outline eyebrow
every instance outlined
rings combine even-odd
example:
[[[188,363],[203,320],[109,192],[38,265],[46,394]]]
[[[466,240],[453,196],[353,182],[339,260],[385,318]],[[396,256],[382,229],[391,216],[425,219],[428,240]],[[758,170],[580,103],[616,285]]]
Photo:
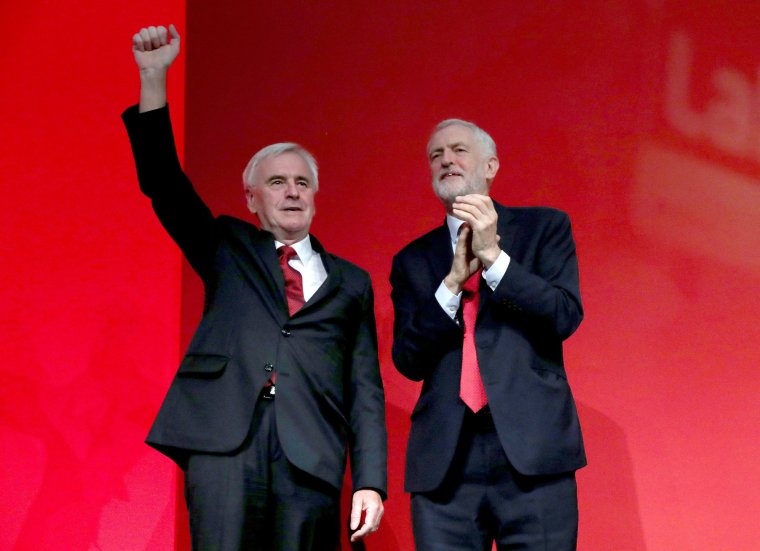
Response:
[[[451,149],[454,149],[460,146],[462,146],[466,148],[470,147],[464,142],[458,141],[460,142],[455,142],[451,144],[445,144],[445,146],[439,147],[433,149],[428,152],[428,156],[434,153],[443,151],[444,148],[447,147]]]
[[[266,184],[267,183],[280,179],[283,180],[287,180],[288,176],[280,174],[274,174],[265,180]],[[304,180],[311,183],[310,177],[303,175],[296,175],[292,177],[297,181],[301,181]]]

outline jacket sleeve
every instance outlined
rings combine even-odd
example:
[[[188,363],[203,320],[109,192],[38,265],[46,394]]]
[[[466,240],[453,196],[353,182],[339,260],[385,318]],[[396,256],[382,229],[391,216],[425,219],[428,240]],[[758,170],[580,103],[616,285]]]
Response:
[[[583,310],[580,296],[578,266],[575,244],[572,235],[569,217],[564,212],[551,210],[552,216],[542,228],[540,236],[536,242],[536,250],[531,266],[524,265],[512,258],[506,273],[491,296],[497,307],[504,308],[518,315],[516,319],[523,319],[529,323],[537,325],[560,339],[566,339],[577,329],[583,318]]]
[[[367,276],[366,288],[362,296],[361,316],[351,357],[349,404],[350,425],[349,450],[354,491],[364,488],[370,488],[379,492],[383,499],[387,499],[387,433],[385,421],[385,403],[383,386],[379,368],[373,292],[370,278]]]
[[[168,106],[140,114],[136,105],[124,111],[122,117],[131,143],[140,189],[152,202],[152,206],[160,222],[172,238],[179,246],[194,269],[203,278],[208,274],[216,247],[215,222],[213,215],[198,195],[182,169],[177,154],[170,118]]]
[[[418,381],[425,379],[440,362],[441,358],[450,351],[460,348],[463,338],[463,329],[443,309],[435,298],[435,288],[441,281],[431,282],[417,279],[429,276],[429,270],[409,265],[409,260],[398,254],[393,260],[390,279],[392,287],[391,296],[394,308],[394,334],[392,352],[394,364],[400,373],[411,380]]]

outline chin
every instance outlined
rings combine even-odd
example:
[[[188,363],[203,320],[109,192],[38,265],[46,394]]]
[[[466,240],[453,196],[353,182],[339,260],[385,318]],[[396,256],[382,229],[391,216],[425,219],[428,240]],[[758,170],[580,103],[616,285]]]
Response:
[[[303,225],[293,226],[283,225],[285,226],[281,226],[283,231],[292,238],[297,238],[299,239],[307,235],[309,228]]]
[[[454,187],[444,184],[434,184],[434,191],[437,197],[444,203],[451,204],[457,196],[465,195],[470,192],[462,188],[465,186]]]

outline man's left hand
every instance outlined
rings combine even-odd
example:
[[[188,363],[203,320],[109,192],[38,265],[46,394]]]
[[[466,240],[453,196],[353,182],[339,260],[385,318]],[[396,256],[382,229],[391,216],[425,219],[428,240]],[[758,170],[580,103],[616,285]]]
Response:
[[[470,194],[463,196],[459,196],[454,200],[452,213],[455,217],[467,222],[472,229],[472,252],[482,263],[486,270],[497,260],[501,250],[498,245],[499,239],[497,232],[498,215],[489,196],[477,194]]]
[[[369,489],[364,489],[356,491],[353,495],[350,522],[350,528],[353,532],[350,538],[351,542],[355,542],[365,537],[379,528],[381,518],[384,512],[384,508],[381,496],[376,491]],[[362,515],[364,511],[364,523],[360,526]]]

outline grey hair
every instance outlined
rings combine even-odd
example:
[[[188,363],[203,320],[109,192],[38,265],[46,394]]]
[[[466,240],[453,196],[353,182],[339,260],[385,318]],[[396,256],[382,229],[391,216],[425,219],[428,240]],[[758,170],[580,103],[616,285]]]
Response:
[[[427,148],[429,152],[432,136],[441,130],[450,126],[463,126],[470,129],[486,157],[497,156],[496,144],[490,135],[474,123],[460,119],[452,118],[441,121],[433,130]]]
[[[256,153],[250,160],[242,174],[243,184],[246,189],[251,188],[255,185],[253,177],[256,169],[261,162],[265,159],[279,156],[286,153],[294,153],[300,156],[306,163],[311,174],[312,183],[315,193],[318,189],[318,165],[313,155],[299,144],[291,142],[285,142],[272,144],[263,148]]]

